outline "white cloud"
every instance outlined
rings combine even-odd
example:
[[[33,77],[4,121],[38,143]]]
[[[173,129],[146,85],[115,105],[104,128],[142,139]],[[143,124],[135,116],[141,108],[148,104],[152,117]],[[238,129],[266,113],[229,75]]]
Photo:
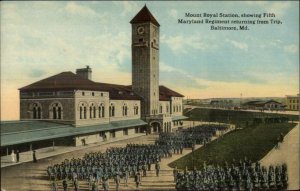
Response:
[[[268,6],[266,6],[266,10],[271,13],[275,13],[275,15],[280,16],[285,13],[285,12],[291,5],[291,3],[289,2],[273,2]]]
[[[123,11],[122,11],[121,15],[124,16],[128,14],[129,13],[131,14],[136,12],[136,14],[138,10],[139,12],[140,7],[136,2],[128,1],[123,1],[119,2],[114,2],[116,5],[121,6]]]
[[[233,40],[226,39],[226,41],[230,43],[235,47],[244,51],[248,51],[248,45],[247,44],[242,42],[238,42]]]
[[[290,53],[297,53],[298,52],[299,54],[299,46],[293,44],[291,45],[284,46],[284,51]]]
[[[178,19],[178,11],[174,9],[170,9],[172,10],[168,11],[168,13],[171,18]]]
[[[257,7],[261,7],[262,9],[266,11],[266,13],[275,13],[276,16],[282,16],[286,12],[289,7],[290,9],[291,3],[287,1],[288,2],[278,1],[271,2],[261,1],[247,1],[246,4]]]
[[[73,14],[77,14],[85,16],[97,16],[97,13],[92,9],[88,7],[77,4],[79,3],[72,2],[68,2],[65,7],[65,10],[70,13]]]
[[[178,53],[186,53],[184,54],[190,53],[191,50],[205,50],[212,49],[216,48],[216,44],[211,44],[205,40],[200,37],[201,35],[197,34],[199,35],[183,36],[184,35],[170,36],[168,37],[164,35],[161,38],[161,43],[165,43],[166,44],[170,47],[173,52]]]

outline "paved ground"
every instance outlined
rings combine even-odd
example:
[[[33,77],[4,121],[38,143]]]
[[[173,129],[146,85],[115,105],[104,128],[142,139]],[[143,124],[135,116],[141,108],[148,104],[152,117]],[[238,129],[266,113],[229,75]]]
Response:
[[[90,147],[86,149],[74,151],[68,153],[39,160],[38,163],[34,163],[30,162],[17,165],[9,166],[1,169],[1,187],[7,191],[22,190],[37,191],[41,191],[50,190],[50,183],[46,174],[45,170],[49,164],[53,164],[60,163],[66,158],[79,157],[83,157],[84,153],[89,152],[100,151],[104,152],[107,148],[112,147],[124,147],[127,143],[131,143],[146,144],[153,143],[157,137],[157,135],[152,135],[148,136],[143,136],[132,139],[115,142],[99,146]],[[182,154],[175,154],[170,158],[163,158],[161,162],[161,169],[160,176],[157,177],[154,170],[154,165],[152,165],[152,170],[148,172],[147,177],[142,177],[142,183],[139,188],[139,190],[149,190],[151,187],[151,190],[161,190],[165,189],[169,190],[175,188],[175,184],[173,181],[172,168],[168,167],[169,163],[191,152],[191,149],[184,149]],[[129,179],[128,187],[125,187],[123,179],[119,190],[137,190],[133,178]],[[81,190],[88,190],[88,184],[84,181],[80,181]],[[115,190],[115,184],[112,179],[109,181],[110,190]],[[59,190],[62,190],[62,185],[61,181],[58,182]],[[197,149],[201,146],[197,145],[196,148]],[[73,190],[73,187],[70,188]]]
[[[42,159],[70,152],[85,149],[87,149],[91,147],[100,146],[107,144],[111,144],[112,142],[121,141],[125,139],[130,139],[135,138],[141,136],[145,136],[145,134],[140,133],[142,134],[137,134],[126,136],[124,136],[120,138],[115,138],[105,141],[93,144],[91,144],[84,146],[71,147],[69,146],[61,146],[49,147],[36,150],[36,155],[38,159]],[[32,151],[30,151],[26,152],[20,153],[20,162],[18,163],[12,162],[12,160],[11,155],[3,156],[1,158],[1,168],[5,167],[10,166],[18,165],[25,162],[31,162],[33,159],[32,155]]]
[[[1,189],[8,191],[22,190],[31,191],[41,191],[50,190],[50,184],[45,170],[48,165],[60,163],[66,158],[81,158],[87,152],[104,151],[110,147],[123,147],[128,143],[146,144],[153,143],[157,136],[158,135],[150,135],[148,136],[142,136],[126,140],[122,140],[108,144],[92,145],[80,150],[74,150],[70,152],[47,158],[41,159],[36,163],[29,162],[1,168]],[[297,190],[299,187],[299,127],[294,129],[286,136],[283,144],[281,145],[279,150],[273,150],[261,161],[263,165],[276,164],[281,164],[282,162],[286,162],[288,166],[289,178],[289,189]],[[154,165],[152,165],[152,171],[148,172],[147,177],[142,177],[142,183],[139,190],[167,190],[174,189],[175,185],[172,174],[172,168],[166,166],[171,162],[191,152],[191,149],[184,149],[184,150],[182,155],[176,154],[171,158],[163,158],[161,164],[161,172],[159,177],[156,177],[154,170]],[[130,178],[128,186],[126,188],[122,180],[119,190],[137,190],[134,183],[133,178]],[[87,182],[80,181],[81,190],[88,190]],[[115,185],[111,179],[110,182],[110,190],[115,190]],[[62,186],[61,182],[58,182],[59,190],[62,190]],[[200,148],[199,144],[196,148]],[[39,156],[43,156],[41,152]],[[70,190],[74,190],[72,186]],[[31,161],[31,155],[29,157]],[[9,157],[5,159],[9,160]]]
[[[49,182],[46,173],[46,169],[48,165],[60,163],[67,158],[71,159],[72,157],[77,158],[82,158],[86,152],[91,152],[100,151],[105,152],[106,149],[110,147],[122,147],[129,143],[138,143],[138,144],[155,142],[154,141],[156,137],[154,135],[150,136],[142,136],[131,139],[123,140],[115,142],[109,144],[105,144],[87,147],[88,148],[73,151],[63,154],[38,160],[38,163],[34,163],[30,162],[20,164],[6,167],[1,169],[1,189],[5,189],[7,191],[25,190],[28,191],[43,191],[50,190]],[[59,181],[59,185],[61,189],[61,184]],[[80,183],[81,185],[84,183]]]
[[[281,165],[282,163],[286,163],[287,165],[288,171],[289,183],[288,190],[298,190],[300,189],[299,182],[300,181],[299,176],[299,144],[299,122],[297,126],[297,127],[293,129],[285,136],[284,141],[280,146],[279,149],[274,149],[269,152],[261,161],[261,164],[265,166],[272,165]]]

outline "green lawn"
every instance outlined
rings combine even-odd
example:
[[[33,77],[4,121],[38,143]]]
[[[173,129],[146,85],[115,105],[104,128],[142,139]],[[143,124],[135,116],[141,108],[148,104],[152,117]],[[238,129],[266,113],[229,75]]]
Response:
[[[189,154],[169,164],[169,166],[173,167],[178,166],[176,167],[183,170],[186,166],[191,170],[193,166],[193,162],[197,169],[202,168],[204,161],[208,164],[216,165],[217,164],[222,165],[226,160],[230,164],[234,158],[237,161],[246,157],[253,162],[257,161],[264,157],[275,145],[280,134],[281,133],[286,134],[297,124],[285,123],[275,124],[262,124],[254,126],[250,126],[242,129],[233,131],[216,140],[212,142],[204,148],[203,147],[195,151],[194,154]]]

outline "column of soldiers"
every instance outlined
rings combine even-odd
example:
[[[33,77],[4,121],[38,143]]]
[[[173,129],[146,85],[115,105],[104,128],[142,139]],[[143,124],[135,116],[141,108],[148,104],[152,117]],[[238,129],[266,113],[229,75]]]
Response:
[[[193,127],[174,133],[166,133],[160,134],[159,138],[160,139],[156,140],[156,144],[163,145],[172,145],[173,149],[177,151],[178,150],[182,151],[182,149],[185,148],[191,148],[196,144],[200,144],[204,145],[208,144],[211,140],[213,136],[215,136],[217,131],[225,131],[229,129],[229,126],[225,125],[198,125],[200,126]]]
[[[127,185],[129,177],[134,177],[137,187],[139,187],[142,176],[147,176],[147,171],[151,170],[151,166],[155,163],[156,175],[159,176],[160,163],[162,157],[168,157],[172,156],[171,152],[172,150],[170,146],[166,145],[163,146],[147,144],[140,145],[136,144],[129,144],[123,148],[109,148],[105,153],[97,152],[86,153],[82,159],[78,158],[78,159],[73,158],[70,160],[67,159],[60,164],[56,164],[48,167],[47,172],[52,181],[52,186],[54,189],[57,185],[56,180],[62,180],[62,186],[66,191],[70,184],[68,182],[72,180],[75,190],[79,190],[78,180],[83,180],[87,182],[89,190],[97,190],[96,187],[101,183],[104,190],[109,189],[109,179],[113,179],[118,191],[121,179],[124,178],[124,183],[126,187]]]
[[[62,187],[66,190],[71,186],[70,180],[75,190],[79,190],[79,180],[87,183],[88,189],[94,191],[98,190],[98,185],[102,184],[103,190],[108,190],[109,186],[109,180],[113,178],[117,191],[123,177],[125,186],[127,186],[129,177],[133,177],[137,188],[139,186],[143,176],[147,176],[147,171],[150,171],[153,164],[156,172],[156,176],[159,176],[161,158],[168,157],[172,157],[172,154],[182,154],[184,148],[190,147],[194,148],[194,144],[205,144],[209,142],[217,130],[226,130],[227,126],[217,126],[205,125],[203,126],[198,126],[181,132],[173,133],[161,134],[158,140],[156,140],[155,144],[128,144],[126,147],[120,148],[115,147],[107,149],[105,153],[97,152],[86,153],[82,159],[78,158],[78,159],[73,158],[69,160],[67,159],[60,164],[56,164],[48,167],[47,172],[52,182],[52,190],[57,190],[57,180],[62,180]]]
[[[210,166],[202,165],[204,166],[202,170],[198,170],[195,168],[191,171],[186,170],[185,168],[184,172],[180,172],[175,168],[173,172],[177,190],[194,190],[198,191],[213,190],[283,190],[287,189],[288,185],[288,181],[287,168],[285,164],[274,167],[272,165],[267,168],[263,166],[261,167],[259,161],[253,165],[248,161],[241,162],[240,160],[239,164],[233,164],[229,165],[226,163],[224,167],[215,166]]]

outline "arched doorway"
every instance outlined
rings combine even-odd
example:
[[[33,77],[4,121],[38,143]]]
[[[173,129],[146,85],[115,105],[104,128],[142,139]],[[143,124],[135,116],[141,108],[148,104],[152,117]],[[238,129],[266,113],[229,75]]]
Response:
[[[162,132],[162,128],[160,123],[156,121],[150,123],[151,128],[154,133],[161,133]]]

